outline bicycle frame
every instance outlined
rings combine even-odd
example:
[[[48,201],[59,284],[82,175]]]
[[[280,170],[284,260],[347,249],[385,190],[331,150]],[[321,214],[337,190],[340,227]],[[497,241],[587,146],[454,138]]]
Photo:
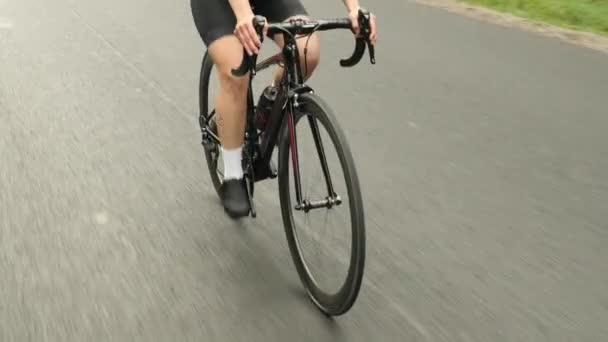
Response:
[[[260,41],[266,36],[283,35],[285,43],[280,52],[256,64],[257,55],[250,55],[245,52],[240,66],[231,70],[234,77],[248,77],[245,139],[243,150],[243,165],[244,181],[250,208],[249,214],[252,218],[256,217],[253,193],[255,183],[261,180],[278,177],[281,212],[287,240],[296,269],[308,295],[316,306],[327,316],[339,316],[350,310],[358,295],[362,283],[365,258],[365,225],[363,209],[363,202],[352,156],[345,138],[331,110],[305,83],[296,39],[320,31],[339,29],[352,29],[352,21],[348,18],[303,21],[299,20],[277,23],[267,23],[263,17],[255,16],[252,23]],[[334,191],[319,128],[319,122],[329,133],[331,142],[336,148],[344,174],[348,199],[345,203],[350,210],[351,253],[347,276],[337,292],[327,291],[317,285],[304,257],[299,242],[293,209],[306,212],[318,208],[331,208],[343,202]],[[201,70],[199,104],[200,108],[199,119],[208,167],[215,189],[220,197],[224,197],[222,173],[217,170],[220,140],[214,122],[216,111],[209,107],[209,78],[214,65],[207,51]],[[328,196],[319,200],[303,199],[299,162],[296,125],[304,116],[308,119],[317,154],[325,179]],[[265,127],[260,133],[256,124],[262,121],[255,118],[256,110],[252,85],[256,73],[279,64],[285,70],[277,87],[278,91],[272,107],[263,119]],[[370,27],[373,16],[367,10],[359,9],[360,35],[355,38],[355,49],[350,58],[340,60],[341,67],[351,67],[361,61],[367,44],[371,64],[375,63]],[[272,167],[271,158],[276,145],[279,145],[279,174]],[[296,196],[296,204],[292,199],[291,177],[293,177]],[[294,175],[288,173],[290,156]]]
[[[269,167],[275,144],[284,126],[287,125],[287,129],[290,147],[297,202],[296,209],[308,210],[318,207],[326,207],[325,201],[305,203],[302,197],[302,189],[301,185],[294,112],[299,107],[298,98],[300,94],[314,91],[304,83],[299,53],[296,42],[296,38],[284,32],[284,46],[281,52],[257,64],[255,68],[255,73],[276,65],[283,64],[285,69],[263,138],[259,146],[260,150],[257,158],[253,158],[254,164],[255,180],[267,179],[272,173]],[[335,196],[318,125],[314,118],[308,117],[326,183],[330,206],[337,202]],[[250,82],[248,98],[248,128],[247,132],[248,146],[255,147],[258,137],[257,130],[253,124],[254,114],[253,94],[251,84],[254,76],[252,72],[250,76]],[[257,151],[250,151],[254,157]]]

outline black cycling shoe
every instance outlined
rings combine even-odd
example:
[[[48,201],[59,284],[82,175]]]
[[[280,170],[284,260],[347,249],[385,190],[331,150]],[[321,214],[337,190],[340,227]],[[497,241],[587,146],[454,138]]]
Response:
[[[250,206],[246,186],[244,179],[232,179],[223,182],[220,188],[221,200],[226,213],[232,218],[240,218],[248,215],[250,211]]]

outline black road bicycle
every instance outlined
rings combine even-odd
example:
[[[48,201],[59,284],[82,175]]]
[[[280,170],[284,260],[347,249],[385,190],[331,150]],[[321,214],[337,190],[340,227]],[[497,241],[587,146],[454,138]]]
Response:
[[[247,118],[243,159],[244,172],[251,209],[251,217],[257,217],[253,199],[255,182],[278,177],[280,203],[284,226],[291,254],[300,278],[311,300],[325,315],[334,316],[343,314],[351,308],[357,297],[362,283],[365,255],[365,225],[362,198],[355,164],[344,134],[332,110],[310,87],[304,84],[296,39],[321,31],[336,29],[352,29],[349,19],[312,20],[310,21],[296,20],[280,23],[268,23],[267,35],[283,34],[285,43],[281,52],[257,64],[255,55],[250,57],[245,53],[240,68],[232,70],[234,76],[243,76],[249,73],[249,87],[247,103]],[[349,212],[351,241],[347,243],[351,253],[344,258],[348,266],[345,278],[337,288],[329,289],[321,288],[308,264],[301,247],[294,212],[308,213],[314,210],[331,210],[341,206],[348,206]],[[213,65],[210,55],[206,53],[203,60],[200,78],[200,110],[199,119],[205,156],[212,181],[218,194],[223,176],[217,167],[221,151],[214,109],[209,108],[210,77]],[[307,198],[302,190],[296,126],[300,123],[309,126],[324,179],[318,181],[326,191],[326,196],[319,198]],[[285,71],[263,133],[255,125],[256,106],[253,100],[252,81],[255,74],[273,65],[281,65]],[[362,9],[359,13],[361,33],[356,39],[356,47],[352,57],[340,61],[341,67],[355,66],[362,58],[367,45],[371,63],[375,65],[374,46],[370,44],[370,13]],[[343,174],[330,174],[325,151],[327,140],[323,141],[320,132],[321,127],[326,130],[329,142],[334,146]],[[333,180],[336,176],[343,177],[347,194],[335,193]],[[258,16],[254,18],[254,26],[261,40],[265,18]],[[275,146],[278,146],[278,170],[271,159]],[[295,191],[295,204],[290,196]],[[349,199],[343,202],[345,194]]]

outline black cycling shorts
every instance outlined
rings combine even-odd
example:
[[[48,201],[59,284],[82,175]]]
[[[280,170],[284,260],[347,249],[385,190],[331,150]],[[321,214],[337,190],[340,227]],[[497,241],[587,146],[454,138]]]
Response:
[[[224,36],[233,34],[236,24],[236,19],[228,0],[191,0],[191,5],[194,21],[197,29],[204,43],[207,47],[216,40]],[[250,0],[255,15],[263,15],[270,22],[281,22],[293,16],[302,15],[308,15],[300,0]]]

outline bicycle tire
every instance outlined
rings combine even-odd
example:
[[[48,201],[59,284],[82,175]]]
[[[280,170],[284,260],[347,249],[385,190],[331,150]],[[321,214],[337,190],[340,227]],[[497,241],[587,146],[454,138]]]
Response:
[[[199,81],[199,109],[200,107],[199,119],[199,124],[206,124],[208,129],[217,135],[217,125],[215,121],[215,115],[210,115],[209,106],[209,95],[210,77],[214,66],[211,57],[208,52],[206,52],[202,62]],[[217,171],[218,162],[221,149],[218,144],[211,142],[209,144],[203,147],[210,177],[217,194],[220,196],[220,188],[223,181]]]
[[[347,276],[339,291],[332,294],[325,293],[317,285],[307,265],[299,245],[293,216],[290,192],[290,178],[289,174],[290,156],[289,125],[285,124],[282,128],[278,159],[279,164],[278,173],[279,192],[283,221],[288,243],[292,258],[300,278],[311,300],[323,313],[329,316],[339,316],[349,311],[354,304],[359,294],[363,277],[365,260],[365,227],[362,197],[354,160],[347,142],[346,138],[329,106],[318,96],[311,93],[301,95],[298,99],[299,109],[296,113],[304,112],[315,117],[325,128],[336,150],[344,175],[349,199],[351,226],[351,253]],[[297,113],[294,117],[294,129],[302,115]]]

